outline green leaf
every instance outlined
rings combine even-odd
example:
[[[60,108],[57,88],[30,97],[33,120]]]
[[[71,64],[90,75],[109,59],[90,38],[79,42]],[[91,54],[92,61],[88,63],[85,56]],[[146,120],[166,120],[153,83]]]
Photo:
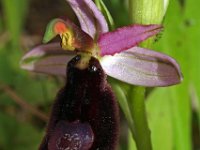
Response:
[[[191,135],[191,104],[189,96],[189,88],[191,85],[191,78],[195,73],[191,71],[194,69],[193,67],[197,68],[196,64],[194,64],[194,59],[197,63],[197,56],[195,60],[194,55],[198,55],[197,51],[198,49],[193,46],[193,42],[190,38],[194,35],[189,35],[191,34],[190,30],[194,27],[193,25],[189,27],[186,24],[186,12],[187,8],[189,12],[188,4],[183,7],[179,3],[178,1],[171,1],[165,20],[164,27],[165,25],[165,30],[161,39],[158,45],[160,46],[155,49],[159,49],[173,57],[179,62],[183,72],[184,80],[181,85],[170,88],[170,92],[163,94],[163,98],[168,97],[171,101],[172,104],[171,107],[172,116],[173,138],[174,139],[173,146],[176,150],[192,150]],[[193,4],[197,6],[196,1],[192,1]]]
[[[185,18],[183,24],[185,25],[187,41],[185,41],[185,44],[186,48],[190,53],[190,57],[192,58],[190,64],[190,69],[189,67],[187,71],[190,72],[190,83],[191,81],[190,88],[191,91],[190,96],[192,97],[190,97],[195,105],[195,111],[197,112],[199,120],[199,133],[200,131],[200,82],[199,78],[200,72],[200,63],[199,59],[200,57],[200,53],[199,49],[200,49],[199,39],[200,27],[199,29],[200,24],[200,20],[198,12],[199,12],[199,9],[200,1],[192,0],[188,1],[186,1],[185,6]],[[194,97],[197,96],[196,98]]]
[[[109,79],[109,83],[110,83],[115,94],[121,108],[126,118],[130,129],[133,134],[133,137],[135,137],[135,131],[134,124],[131,114],[129,107],[127,96],[127,92],[130,88],[131,87],[127,84],[110,77]]]
[[[23,31],[23,26],[25,19],[28,8],[27,5],[28,7],[29,0],[2,0],[3,12],[4,10],[5,15],[5,19],[7,30],[8,32],[9,30],[9,35],[10,35],[12,39],[12,43],[15,45],[19,45],[19,39],[22,29]]]
[[[128,136],[128,150],[137,150],[135,142],[133,139],[131,131],[129,131]]]
[[[103,1],[104,0],[95,0],[95,2],[99,10],[102,12],[106,19],[110,28],[110,30],[113,30],[115,27],[114,21],[109,11]]]
[[[17,121],[15,118],[0,112],[0,118],[1,122],[0,127],[0,148],[4,150],[9,150],[13,149],[18,150],[28,150],[26,149],[32,150],[37,149],[41,139],[42,139],[42,133],[40,132],[34,127],[31,124]]]
[[[114,20],[116,28],[117,27],[121,27],[119,26],[127,25],[131,23],[129,18],[128,15],[128,9],[126,7],[126,0],[104,0],[105,5],[109,8],[108,9],[110,12]]]
[[[172,100],[170,96],[166,96],[168,95],[170,91],[169,88],[157,88],[151,93],[147,99],[146,103],[147,109],[148,119],[151,132],[152,141],[153,145],[153,150],[172,150],[173,148],[173,137],[172,118],[172,113],[171,111],[173,103],[171,102]]]

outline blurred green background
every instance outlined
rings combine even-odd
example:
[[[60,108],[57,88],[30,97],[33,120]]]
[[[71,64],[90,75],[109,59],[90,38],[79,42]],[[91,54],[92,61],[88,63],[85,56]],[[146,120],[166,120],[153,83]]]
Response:
[[[33,150],[37,149],[45,130],[45,126],[48,119],[48,115],[56,93],[63,84],[62,80],[57,77],[31,73],[24,70],[20,69],[19,64],[21,57],[29,50],[40,43],[47,24],[52,18],[63,16],[67,16],[76,22],[78,21],[70,8],[64,0],[1,0],[0,3],[0,150]],[[199,12],[200,0],[170,0],[169,7],[163,23],[165,28],[158,39],[154,44],[154,49],[165,53],[175,58],[180,63],[184,77],[183,84],[171,87],[151,89],[147,96],[146,104],[148,117],[150,126],[154,150],[200,150],[200,76],[200,17]],[[128,6],[126,0],[104,0],[112,15],[117,26],[121,26],[129,24],[128,13]],[[120,149],[126,150],[128,149],[133,150],[134,145],[131,139],[128,135],[128,128],[126,122],[121,112],[121,136]]]

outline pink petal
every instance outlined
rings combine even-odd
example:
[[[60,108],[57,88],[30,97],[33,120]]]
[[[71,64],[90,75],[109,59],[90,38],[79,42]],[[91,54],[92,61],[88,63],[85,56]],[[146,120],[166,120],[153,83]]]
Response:
[[[180,68],[176,61],[172,58],[164,54],[153,51],[138,47],[134,47],[133,48],[118,54],[113,55],[115,56],[104,56],[101,61],[101,64],[105,72],[110,76],[130,84],[145,86],[149,87],[162,86],[167,86],[176,84],[181,82],[182,78]]]
[[[113,55],[120,52],[128,49],[135,46],[139,43],[152,36],[158,33],[159,33],[162,28],[162,26],[158,25],[131,25],[133,26],[128,26],[120,28],[115,31],[102,34],[98,40],[98,44],[101,52],[101,56],[108,55]]]
[[[66,74],[66,70],[67,64],[76,54],[76,53],[63,50],[61,48],[59,43],[50,43],[52,44],[41,45],[34,48],[30,51],[22,58],[21,63],[21,68],[31,71],[42,73],[46,73],[47,74],[65,76]]]
[[[106,21],[104,17],[100,11],[98,9],[92,0],[66,0],[70,5],[76,14],[79,20],[82,30],[89,34],[92,38],[96,38],[94,37],[98,35],[98,34],[108,32],[108,26]]]

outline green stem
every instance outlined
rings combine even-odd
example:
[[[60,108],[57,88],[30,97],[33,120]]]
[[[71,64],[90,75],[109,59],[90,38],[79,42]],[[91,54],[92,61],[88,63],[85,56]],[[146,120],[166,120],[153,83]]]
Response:
[[[150,131],[148,127],[147,118],[145,108],[145,100],[144,102],[145,94],[145,88],[143,87],[139,87],[134,86],[136,87],[131,88],[131,91],[129,91],[129,106],[134,123],[135,131],[135,139],[136,145],[138,150],[152,150],[151,140]]]
[[[114,91],[120,105],[122,110],[123,111],[125,116],[127,120],[127,122],[131,131],[133,138],[136,136],[135,131],[134,123],[132,119],[131,113],[129,107],[129,106],[126,95],[125,94],[122,87],[120,85],[119,81],[117,81],[113,79],[110,78],[109,81],[112,87],[112,88]]]
[[[143,87],[133,87],[129,93],[128,98],[129,108],[131,112],[132,118],[134,122],[134,127],[135,131],[133,136],[135,140],[136,144],[138,150],[152,150],[151,138],[150,131],[148,127],[147,116],[146,117],[145,104],[145,88]],[[131,23],[144,24],[160,24],[162,21],[167,9],[168,4],[168,0],[129,0],[129,12]],[[148,48],[150,48],[153,42],[153,38],[150,38],[150,39],[146,41],[141,45],[140,46]]]
[[[99,0],[95,0],[96,7],[97,6],[100,10],[101,6],[101,5]]]
[[[134,137],[136,144],[137,149],[140,150],[152,150],[152,148],[151,137],[146,114],[145,103],[145,87],[136,87],[136,86],[132,88],[131,89],[129,96],[129,107],[131,112],[132,118],[134,122],[135,130]],[[132,23],[146,24],[150,24],[151,22],[152,17],[148,14],[146,15],[145,9],[144,7],[146,0],[129,0],[129,12]],[[151,45],[151,40],[149,40],[144,43],[143,42],[143,46],[148,47]]]

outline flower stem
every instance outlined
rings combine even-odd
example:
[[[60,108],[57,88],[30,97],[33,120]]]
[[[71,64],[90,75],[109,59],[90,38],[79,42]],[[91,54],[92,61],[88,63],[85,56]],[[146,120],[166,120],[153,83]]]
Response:
[[[152,150],[152,148],[151,137],[146,114],[145,103],[145,87],[140,87],[134,86],[136,87],[132,87],[130,91],[128,96],[129,100],[128,99],[129,104],[129,108],[131,112],[132,118],[134,122],[135,131],[134,135],[132,134],[134,137],[136,144],[138,150]],[[162,21],[167,8],[168,0],[164,1],[165,0],[129,0],[129,12],[131,23],[144,24],[160,24]],[[153,38],[151,38],[143,43],[141,46],[143,47],[150,48],[153,42]]]
[[[135,139],[136,145],[138,150],[152,150],[151,139],[150,135],[150,131],[148,127],[147,118],[145,108],[145,100],[144,102],[145,94],[145,88],[143,87],[136,86],[132,88],[131,89],[129,92],[129,106],[134,123],[135,131]]]

